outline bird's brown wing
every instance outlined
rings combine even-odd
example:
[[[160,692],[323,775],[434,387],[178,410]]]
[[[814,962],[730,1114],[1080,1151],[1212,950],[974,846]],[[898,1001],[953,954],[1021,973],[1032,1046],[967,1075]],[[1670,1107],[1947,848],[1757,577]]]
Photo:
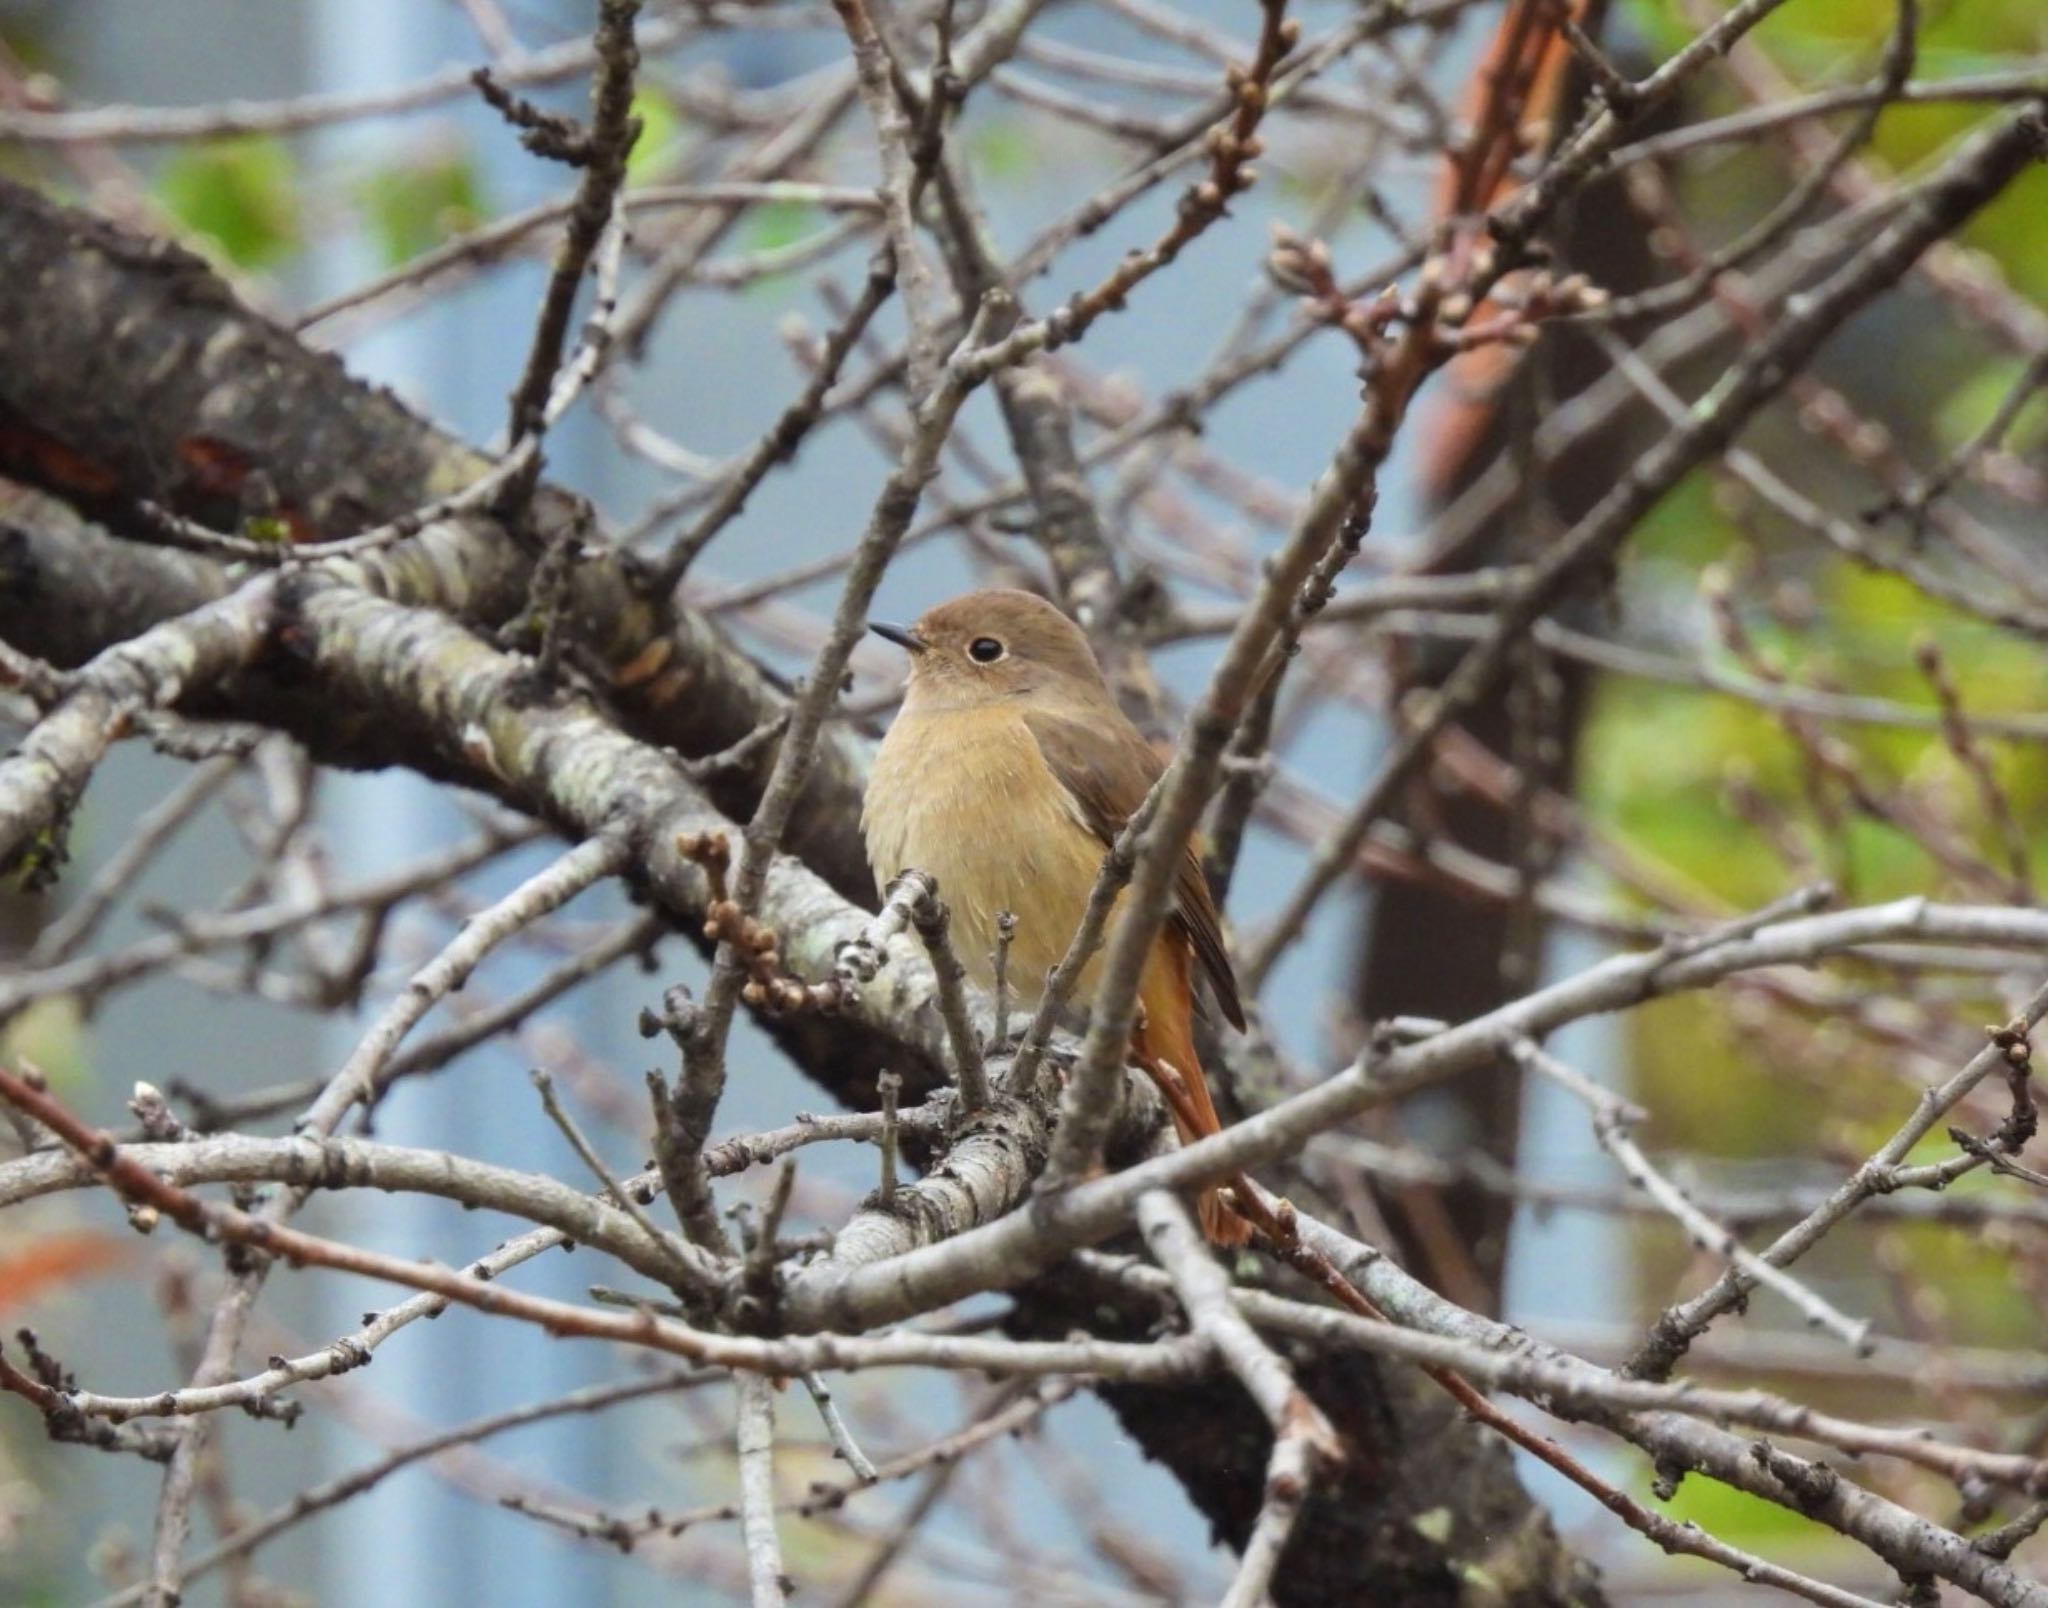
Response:
[[[1036,709],[1025,712],[1024,719],[1053,775],[1077,805],[1083,821],[1108,848],[1164,770],[1164,762],[1131,724],[1114,710],[1099,715],[1072,715]],[[1189,844],[1176,877],[1174,924],[1186,937],[1208,976],[1219,1007],[1230,1024],[1243,1031],[1246,1023],[1236,982],[1224,947],[1217,911],[1195,845]]]

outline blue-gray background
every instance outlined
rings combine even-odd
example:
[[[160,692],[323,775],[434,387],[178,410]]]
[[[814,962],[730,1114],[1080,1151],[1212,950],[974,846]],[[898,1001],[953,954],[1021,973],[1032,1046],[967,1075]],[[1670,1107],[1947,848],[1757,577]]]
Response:
[[[490,1500],[494,1466],[586,1498],[678,1508],[731,1495],[723,1393],[710,1391],[688,1412],[640,1406],[497,1438],[470,1464],[402,1473],[369,1498],[259,1553],[261,1573],[322,1603],[725,1601],[729,1533],[658,1572],[503,1512]],[[391,86],[479,56],[476,36],[453,0],[0,0],[0,20],[35,36],[77,103],[169,104]],[[239,1420],[226,1427],[237,1494],[263,1508],[418,1431],[618,1374],[615,1356],[459,1311],[404,1332],[338,1394],[343,1412],[314,1412],[292,1433]],[[131,1080],[187,1077],[222,1091],[333,1070],[353,1028],[160,983],[123,995],[93,1023],[84,1044],[93,1113],[111,1121]],[[775,330],[785,312],[825,322],[808,275],[734,295],[700,294],[679,301],[632,392],[649,422],[714,458],[746,448],[799,384]],[[540,271],[527,264],[500,271],[346,345],[346,360],[474,440],[494,441],[527,339]],[[1257,278],[1269,215],[1302,221],[1310,206],[1279,155],[1273,183],[1086,343],[1091,366],[1134,375],[1153,397],[1196,374]],[[772,476],[705,566],[721,581],[747,580],[847,546],[860,527],[884,466],[855,427],[822,430],[794,468]],[[379,1123],[383,1134],[578,1177],[576,1164],[538,1111],[523,1074],[532,1048],[473,1056],[442,1078],[403,1085]],[[1315,344],[1278,378],[1248,386],[1209,419],[1217,449],[1281,486],[1304,488],[1323,467],[1357,403],[1352,353],[1336,340]],[[85,1548],[113,1537],[145,1549],[156,1478],[129,1460],[25,1449],[25,1473],[37,1488],[32,1528],[17,1540],[62,1580],[57,1601],[90,1599]],[[467,144],[495,211],[560,193],[564,175],[527,157],[486,111],[456,102],[415,118],[326,131],[300,142],[309,176],[374,170],[425,139]],[[141,1392],[178,1381],[154,1292],[140,1273],[46,1305],[36,1320],[95,1389]],[[1204,1529],[1170,1479],[1131,1452],[1103,1411],[1083,1397],[1055,1414],[1056,1438],[1201,1590],[1222,1577]],[[461,825],[450,805],[403,777],[341,778],[323,796],[341,864],[358,873],[410,859]],[[1518,1230],[1510,1297],[1514,1317],[1610,1315],[1620,1247],[1578,1218]],[[1001,243],[1012,248],[1118,163],[1106,141],[1081,132],[1003,166],[988,190]],[[1355,938],[1356,905],[1333,903],[1273,982],[1271,1020],[1310,1065],[1328,1061],[1328,1017]],[[1032,1590],[1006,1571],[999,1538],[955,1520],[942,1531],[953,1591],[935,1597],[905,1568],[888,1601],[1125,1600],[1107,1577]],[[317,1224],[393,1248],[459,1260],[489,1245],[504,1227],[421,1203],[354,1199],[320,1208]],[[648,1052],[630,1025],[664,980],[698,971],[685,945],[666,945],[661,979],[622,973],[557,1019],[632,1083]],[[369,1284],[279,1273],[263,1309],[292,1333],[251,1339],[254,1355],[315,1345],[394,1296]],[[841,1397],[875,1450],[900,1450],[961,1415],[964,1395],[947,1380],[851,1381]],[[93,789],[73,876],[82,880],[177,770],[149,756],[120,755]],[[549,442],[551,473],[629,517],[655,484],[578,417]],[[274,284],[280,308],[343,290],[383,266],[359,233],[342,224],[317,235]],[[721,58],[737,85],[769,86],[829,58],[838,42],[818,33],[739,37],[681,58],[693,66]],[[729,1131],[783,1121],[818,1098],[749,1036],[720,1126]],[[1036,1478],[1028,1447],[1003,1453],[1008,1489],[996,1495],[1025,1535],[1056,1547],[1077,1531],[1072,1492]],[[1334,793],[1357,785],[1379,741],[1366,723],[1332,717],[1291,755],[1311,781]],[[1167,215],[1170,188],[1079,249],[1027,294],[1040,309],[1088,280]],[[203,898],[223,885],[232,842],[219,823],[187,839],[147,890],[160,903]],[[895,566],[876,613],[907,617],[958,588],[967,573],[956,554],[925,546]],[[1254,925],[1299,872],[1299,851],[1256,835],[1233,893],[1233,920]],[[1590,1164],[1578,1121],[1536,1101],[1527,1161],[1542,1178],[1581,1178]],[[1188,64],[1091,10],[1054,7],[1044,26],[1053,37]],[[823,1205],[869,1185],[867,1151],[806,1153],[803,1175]],[[530,45],[570,37],[587,27],[588,6],[532,0],[508,8]],[[826,1477],[807,1403],[785,1400],[786,1465],[807,1456]],[[527,1287],[575,1297],[592,1270],[557,1257],[520,1275]],[[1421,517],[1406,476],[1396,473],[1379,513],[1390,546]],[[999,464],[1008,460],[986,400],[969,409],[965,427]],[[1199,0],[1183,9],[1248,35],[1254,8]],[[1196,685],[1207,655],[1195,648],[1166,657],[1174,685]],[[987,96],[966,135],[1000,141],[1004,106]],[[1361,219],[1336,238],[1364,261],[1386,246]],[[519,982],[517,964],[485,971],[494,992]],[[907,1485],[863,1499],[878,1513],[908,1497]],[[830,265],[843,285],[857,280],[858,253]],[[418,959],[437,936],[424,927],[404,933]],[[85,1220],[113,1222],[110,1207],[73,1203]],[[190,1601],[220,1601],[214,1579],[195,1584]],[[608,1133],[613,1159],[631,1160],[630,1140]]]

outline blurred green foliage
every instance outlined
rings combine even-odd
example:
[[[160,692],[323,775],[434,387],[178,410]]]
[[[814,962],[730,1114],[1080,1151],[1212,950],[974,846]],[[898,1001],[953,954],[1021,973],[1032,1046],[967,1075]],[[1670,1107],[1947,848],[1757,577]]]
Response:
[[[1803,0],[1775,11],[1748,38],[1805,92],[1870,81],[1897,23],[1897,7],[1882,0]],[[2048,7],[2035,0],[1954,0],[1919,7],[1914,78],[1922,83],[2035,66],[2048,54]],[[2042,245],[2039,220],[2048,214],[2048,169],[2036,168],[1966,227],[1959,238],[1993,256],[2014,287],[2038,299],[2048,298],[2048,252]],[[1887,111],[1880,119],[1867,157],[1893,172],[1910,173],[1998,109],[1980,103],[1951,102],[1908,106]],[[1696,0],[1628,0],[1622,14],[1660,60],[1696,35],[1701,9]],[[1710,103],[1716,111],[1733,110],[1739,103],[1724,89]],[[1725,184],[1724,167],[1716,169],[1716,184]]]
[[[2026,365],[2016,358],[1985,361],[1946,397],[1933,416],[1933,433],[1944,450],[1952,451],[1972,439],[1994,419],[2001,404],[2021,378]],[[2002,437],[2003,450],[2020,455],[2037,454],[2048,442],[2048,391],[2036,390]],[[2048,252],[2048,235],[2036,249]]]
[[[1809,803],[1810,763],[1783,716],[1721,692],[1608,676],[1598,684],[1584,744],[1580,797],[1591,814],[1646,858],[1666,863],[1735,908],[1754,908],[1798,881],[1765,836],[1728,805],[1727,787],[1737,780],[1757,790],[1796,828],[1819,858],[1826,834]],[[1811,595],[1810,616],[1788,623],[1745,599],[1769,592],[1754,580],[1774,567],[1701,493],[1696,476],[1659,510],[1641,536],[1638,562],[1656,557],[1742,555],[1735,607],[1756,646],[1797,685],[1879,698],[1933,713],[1939,704],[1914,651],[1922,641],[1938,645],[1969,714],[2037,714],[2042,710],[2041,662],[2033,646],[1929,597],[1900,577],[1833,560],[1801,576],[1801,596]],[[1964,767],[1938,733],[1894,726],[1826,724],[1870,780],[1935,800],[1939,812],[1992,860],[1991,822]],[[1941,869],[1913,836],[1857,813],[1840,789],[1820,784],[1849,817],[1843,863],[1825,868],[1846,875],[1845,895],[1878,901],[1937,888]],[[1986,743],[1993,770],[2022,822],[2048,823],[2048,761],[2039,744]],[[1707,661],[1732,675],[1750,676],[1735,654],[1709,646]],[[2034,873],[2048,872],[2048,832],[2034,832]],[[1696,566],[1669,564],[1671,576],[1696,576]]]
[[[491,215],[474,161],[466,150],[453,149],[380,166],[360,179],[354,187],[356,200],[376,239],[386,266],[397,266],[455,235],[477,227]]]
[[[1789,836],[1857,903],[1920,894],[1969,900],[1999,896],[1952,873],[1908,833],[1858,810],[1846,789],[1817,769],[1780,714],[1722,693],[1634,678],[1600,676],[1582,738],[1579,798],[1595,831],[1733,911],[1764,905],[1813,874],[1778,852]],[[2040,715],[2048,706],[2039,645],[1930,598],[1901,576],[1855,563],[1770,517],[1725,477],[1702,471],[1669,495],[1632,540],[1621,587],[1632,635],[1653,621],[1716,669],[1749,678],[1754,667],[1721,640],[1700,580],[1715,569],[1754,648],[1795,684],[1937,710],[1937,696],[1915,648],[1935,645],[1968,713]],[[1830,967],[1842,996],[1889,1001],[1915,1054],[1861,1034],[1823,1004],[1757,995],[1672,999],[1629,1018],[1633,1090],[1655,1115],[1645,1139],[1658,1152],[1712,1157],[1767,1181],[1841,1176],[1907,1116],[1926,1068],[1953,1065],[1957,1027],[2001,1018],[2001,1002],[1965,978],[1954,979],[1955,1009],[1921,1020],[1886,971]],[[1950,1225],[1859,1226],[1831,1239],[1801,1272],[1891,1333],[1963,1344],[2038,1346],[2040,1313],[2008,1241]],[[2020,376],[2024,364],[1912,288],[1914,316],[1865,318],[1830,347],[1827,374],[1923,474],[1986,426]],[[1995,823],[1968,768],[1937,731],[1834,722],[1817,724],[1881,796],[1913,802],[1992,868],[2006,864]],[[1870,81],[1898,18],[1895,5],[1864,0],[1801,0],[1776,12],[1751,37],[1802,93]],[[1919,82],[2027,68],[2048,71],[2048,8],[2033,0],[1923,5],[1913,77]],[[1708,153],[1688,163],[1680,191],[1709,244],[1764,213],[1797,179],[1785,141]],[[2048,304],[2048,169],[2037,167],[1960,235],[2022,297]],[[1798,1565],[1811,1546],[1834,1558],[1827,1533],[1784,1510],[1695,1475],[1668,1508],[1736,1544]],[[1953,101],[1885,112],[1861,158],[1885,178],[1917,175],[2003,106]],[[1782,412],[1749,439],[1815,499],[1854,515],[1881,490],[1827,446],[1803,443]],[[1984,739],[1980,745],[2027,839],[2036,882],[2048,877],[2048,752],[2042,744]],[[1645,1313],[1700,1287],[1712,1271],[1668,1226],[1644,1226],[1636,1237],[1639,1304]],[[1624,15],[1659,60],[1697,33],[1699,0],[1629,0]],[[2035,395],[2006,437],[2009,450],[2038,453],[2048,437],[2048,396]],[[1723,115],[1747,104],[1725,78],[1713,80],[1693,115]],[[1865,526],[1879,550],[1912,552],[1899,523]],[[1778,828],[1767,832],[1734,806],[1733,786],[1761,801]],[[1956,1146],[1937,1131],[1913,1160],[1948,1160]],[[2021,553],[2043,533],[2008,524],[2004,539]],[[1753,1319],[1764,1329],[1791,1321],[1764,1301]],[[1818,792],[1846,825],[1834,831],[1814,804]],[[1806,1167],[1775,1173],[1766,1162],[1796,1156]],[[2014,518],[2012,505],[1989,499],[1990,518]],[[1879,1415],[1909,1411],[1910,1387]],[[1812,1381],[1786,1381],[1793,1394],[1813,1395]],[[1974,1177],[1959,1192],[2001,1187]],[[1843,1405],[1871,1413],[1867,1393]]]
[[[301,216],[296,192],[297,164],[291,149],[281,141],[261,136],[238,136],[184,145],[166,163],[157,185],[158,199],[189,233],[210,244],[237,268],[256,269],[272,266],[295,250],[301,239]]]
[[[631,112],[643,126],[627,161],[627,181],[629,185],[644,184],[658,179],[673,164],[686,133],[685,123],[670,98],[657,87],[643,83],[636,89]]]
[[[1004,115],[985,115],[972,126],[970,138],[970,155],[976,171],[985,175],[993,183],[1021,181],[1040,171],[1044,154],[1028,122],[1023,118]]]
[[[287,142],[265,137],[238,136],[198,142],[179,148],[165,163],[156,182],[157,199],[190,236],[237,268],[254,271],[278,267],[306,244],[307,208],[301,194],[303,174],[298,152]],[[423,142],[396,159],[368,168],[343,187],[385,266],[395,266],[489,220],[494,210],[483,189],[473,156],[465,147],[444,140]]]
[[[817,209],[801,202],[772,201],[750,207],[744,215],[740,236],[749,251],[770,251],[793,244],[817,226],[820,215]]]

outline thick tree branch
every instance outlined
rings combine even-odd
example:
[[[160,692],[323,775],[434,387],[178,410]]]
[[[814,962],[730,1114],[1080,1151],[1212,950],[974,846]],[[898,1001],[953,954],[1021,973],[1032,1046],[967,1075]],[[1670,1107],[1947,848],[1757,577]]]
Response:
[[[148,539],[153,526],[134,512],[146,500],[217,528],[236,529],[251,511],[282,524],[295,541],[332,540],[405,515],[487,473],[489,462],[240,303],[204,263],[179,248],[133,236],[0,180],[0,326],[9,330],[8,362],[0,365],[0,473],[58,493],[85,512]],[[655,595],[629,556],[603,552],[576,566],[566,609],[573,634],[610,673],[617,707],[650,740],[694,756],[722,752],[787,712],[786,693],[704,617]],[[534,556],[487,518],[433,525],[399,548],[341,563],[331,572],[406,604],[442,609],[489,627],[511,620],[528,602]],[[125,636],[199,606],[226,590],[220,569],[198,560],[136,560],[95,583],[107,595],[106,640],[75,622],[25,619],[35,580],[0,589],[0,635],[25,645],[52,631],[74,632],[62,662],[76,663]],[[863,748],[839,729],[825,732],[789,843],[848,897],[870,898],[871,881],[857,827]],[[742,819],[751,812],[773,761],[772,750],[710,781],[722,808]],[[586,517],[575,499],[541,487],[531,517],[541,548]]]

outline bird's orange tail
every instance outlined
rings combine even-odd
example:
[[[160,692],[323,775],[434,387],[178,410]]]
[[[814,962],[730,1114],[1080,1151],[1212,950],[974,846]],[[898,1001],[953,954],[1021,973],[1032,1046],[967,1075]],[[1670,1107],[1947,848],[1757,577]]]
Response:
[[[1223,1131],[1194,1044],[1191,956],[1186,945],[1167,935],[1155,947],[1141,985],[1140,1000],[1145,1016],[1133,1039],[1139,1058],[1160,1089],[1175,1117],[1176,1131],[1184,1144]],[[1217,1186],[1203,1189],[1198,1201],[1198,1213],[1205,1236],[1217,1246],[1234,1247],[1249,1243],[1252,1226],[1229,1208]]]

